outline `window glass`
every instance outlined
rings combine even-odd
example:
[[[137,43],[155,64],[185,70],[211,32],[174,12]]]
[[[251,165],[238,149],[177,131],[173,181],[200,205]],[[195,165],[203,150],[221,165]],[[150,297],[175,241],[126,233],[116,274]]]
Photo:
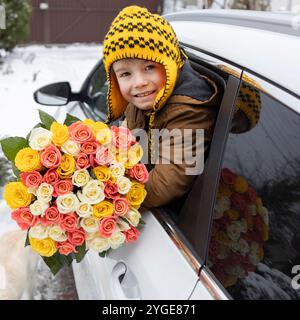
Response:
[[[297,275],[300,269],[294,266],[300,265],[300,120],[300,115],[272,98],[266,94],[243,82],[238,96],[232,130],[228,139],[223,160],[220,179],[214,212],[208,259],[208,266],[232,297],[238,299],[300,299],[299,281]]]
[[[90,103],[89,101],[90,106],[96,114],[97,115],[101,118],[103,118],[103,114],[107,114],[107,96],[108,84],[106,80],[106,76],[104,66],[105,65],[101,64],[91,77],[87,92],[90,99]]]

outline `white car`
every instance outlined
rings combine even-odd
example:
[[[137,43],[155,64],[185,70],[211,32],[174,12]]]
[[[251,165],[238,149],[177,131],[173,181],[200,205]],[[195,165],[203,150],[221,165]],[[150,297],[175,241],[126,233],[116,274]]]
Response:
[[[80,264],[72,263],[79,299],[299,299],[300,231],[300,81],[300,30],[294,27],[294,15],[232,10],[204,10],[166,15],[177,35],[195,70],[215,81],[223,95],[208,158],[202,175],[198,177],[180,212],[175,204],[162,208],[143,212],[143,219],[146,223],[138,242],[111,251],[103,258],[90,250]],[[86,117],[104,120],[106,115],[106,96],[107,84],[103,65],[101,60],[91,72],[79,93],[72,93],[68,83],[48,85],[35,93],[35,100],[42,104],[63,105],[71,101],[78,101],[78,107]],[[242,95],[251,99],[251,91],[256,97],[255,103],[259,104],[259,121],[251,131],[231,133],[234,107]]]

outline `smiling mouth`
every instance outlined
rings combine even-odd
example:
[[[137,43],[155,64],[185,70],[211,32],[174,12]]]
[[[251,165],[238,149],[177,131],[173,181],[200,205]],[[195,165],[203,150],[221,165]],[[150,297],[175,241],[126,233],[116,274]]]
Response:
[[[155,90],[153,91],[149,91],[135,95],[133,96],[136,97],[145,97],[151,95],[155,92]]]

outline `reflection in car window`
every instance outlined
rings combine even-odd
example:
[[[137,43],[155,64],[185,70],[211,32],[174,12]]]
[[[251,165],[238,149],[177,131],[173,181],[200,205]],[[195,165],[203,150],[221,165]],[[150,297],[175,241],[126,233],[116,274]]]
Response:
[[[100,117],[107,113],[107,96],[108,84],[106,80],[106,75],[105,70],[103,65],[102,63],[96,71],[95,71],[90,80],[90,82],[87,90],[89,98],[91,98],[91,103],[90,101],[91,106],[96,114],[99,114]]]
[[[239,102],[247,103],[251,110],[248,116],[252,122],[252,129],[245,130],[241,114],[233,122],[233,133],[229,134],[223,161],[217,197],[215,204],[208,259],[208,266],[232,297],[238,299],[300,299],[300,291],[293,288],[292,279],[297,275],[292,273],[293,266],[300,265],[300,152],[299,144],[300,138],[300,115],[274,100],[264,93],[257,91],[251,86]]]

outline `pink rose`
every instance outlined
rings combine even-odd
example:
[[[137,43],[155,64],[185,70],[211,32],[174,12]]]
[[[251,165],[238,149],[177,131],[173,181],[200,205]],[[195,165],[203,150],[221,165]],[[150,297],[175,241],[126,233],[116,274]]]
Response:
[[[11,213],[11,215],[12,219],[16,221],[18,225],[22,230],[26,230],[30,227],[34,226],[37,222],[38,221],[38,217],[33,215],[28,207],[21,207],[23,208],[19,208]]]
[[[114,213],[118,216],[123,216],[128,212],[129,208],[128,202],[126,198],[118,197],[113,200],[114,209]]]
[[[65,216],[59,223],[60,227],[64,230],[70,232],[74,232],[77,226],[77,216],[73,213],[65,215]]]
[[[64,179],[66,180],[62,180],[56,181],[53,185],[54,189],[53,196],[55,197],[63,195],[70,193],[73,189],[73,187],[72,180],[68,179]]]
[[[82,123],[79,121],[78,121],[69,126],[68,128],[70,135],[74,141],[78,142],[79,143],[84,143],[84,142],[93,140],[92,129],[83,123]]]
[[[59,253],[64,255],[68,255],[73,252],[76,253],[79,251],[76,251],[75,246],[68,241],[63,241],[65,242],[58,242],[57,241],[56,246],[59,250]]]
[[[221,180],[222,180],[224,184],[231,186],[233,186],[235,182],[236,176],[232,171],[227,168],[223,168],[221,172]]]
[[[136,164],[133,168],[129,170],[129,176],[134,179],[141,183],[145,183],[148,181],[149,175],[148,171],[146,167],[143,163],[138,163],[140,164]]]
[[[92,141],[87,141],[89,142],[84,142],[82,145],[81,151],[87,154],[95,154],[97,149],[100,145],[98,142]]]
[[[247,202],[243,195],[237,193],[233,193],[230,198],[231,204],[232,209],[236,210],[240,212],[244,212],[246,208],[247,204]]]
[[[76,247],[77,246],[81,246],[85,241],[85,233],[83,229],[76,229],[75,231],[68,234],[68,241]]]
[[[52,144],[47,147],[41,152],[41,161],[42,165],[48,168],[56,168],[60,165],[61,161],[61,154],[60,150],[54,145]]]
[[[132,145],[136,143],[136,139],[135,138],[132,134],[130,130],[126,127],[124,127],[120,126],[120,127],[113,126],[111,127],[112,137],[112,142],[113,144],[116,148],[127,149]]]
[[[249,186],[248,189],[245,194],[246,199],[252,204],[255,204],[257,196],[256,190],[253,187]]]
[[[106,197],[106,198],[110,199],[114,199],[120,196],[118,192],[118,188],[117,184],[114,183],[110,181],[106,181],[108,182],[105,182],[104,193]]]
[[[57,181],[59,180],[59,177],[57,172],[56,169],[49,169],[45,174],[43,178],[43,182],[45,182],[52,185]]]
[[[40,217],[40,221],[43,225],[47,226],[52,224],[60,222],[63,218],[63,215],[58,211],[57,207],[53,206],[52,206],[47,209],[46,209],[45,213],[43,217]]]
[[[77,170],[84,169],[88,169],[86,168],[90,167],[90,163],[88,155],[85,153],[80,153],[77,158],[76,163],[76,168]]]
[[[124,232],[126,239],[125,238],[126,243],[128,243],[133,242],[137,240],[140,233],[139,230],[132,226],[128,231]]]
[[[95,156],[95,162],[99,165],[107,165],[111,164],[113,160],[114,160],[112,155],[110,154],[109,149],[103,146],[99,146],[97,150]]]
[[[37,188],[42,182],[43,178],[41,174],[37,171],[33,171],[31,172],[22,172],[20,175],[21,180],[24,185],[29,188]]]
[[[107,238],[109,238],[115,230],[117,225],[115,218],[111,217],[106,217],[101,220],[99,226],[99,231],[102,237]]]

